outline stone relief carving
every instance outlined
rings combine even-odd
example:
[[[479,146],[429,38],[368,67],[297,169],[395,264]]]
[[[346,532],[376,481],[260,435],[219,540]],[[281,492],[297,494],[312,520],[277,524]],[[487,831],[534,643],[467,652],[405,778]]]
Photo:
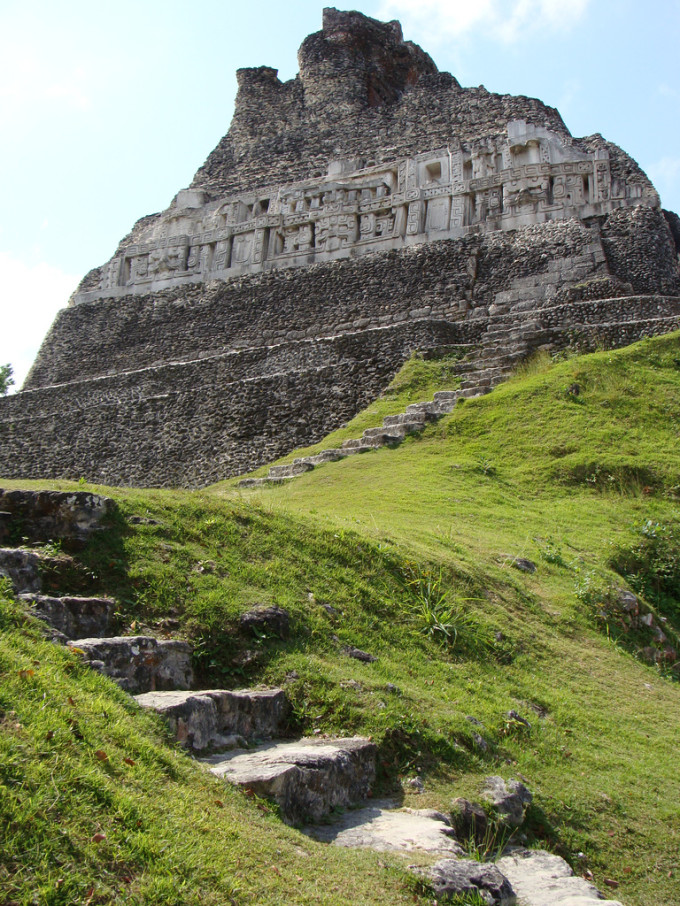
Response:
[[[306,264],[336,256],[442,238],[465,236],[466,231],[510,230],[551,219],[594,216],[640,200],[640,187],[612,182],[608,152],[584,153],[549,129],[517,121],[508,123],[506,134],[464,146],[453,139],[450,146],[389,163],[352,170],[353,162],[330,162],[328,176],[261,190],[256,194],[210,200],[205,192],[181,191],[174,205],[150,226],[142,241],[127,248],[102,269],[100,290],[81,294],[82,300],[205,279],[267,268]],[[658,207],[658,197],[652,192],[646,202]]]

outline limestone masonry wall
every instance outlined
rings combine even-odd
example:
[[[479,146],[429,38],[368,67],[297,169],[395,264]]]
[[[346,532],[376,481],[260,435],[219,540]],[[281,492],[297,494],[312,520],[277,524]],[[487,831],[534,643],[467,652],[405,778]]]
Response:
[[[315,442],[345,422],[377,396],[414,349],[460,343],[460,333],[454,325],[426,320],[412,324],[342,336],[325,342],[302,342],[277,350],[228,354],[198,361],[51,387],[0,400],[0,459],[3,477],[86,477],[109,483],[154,486],[198,486],[256,468],[297,446]]]

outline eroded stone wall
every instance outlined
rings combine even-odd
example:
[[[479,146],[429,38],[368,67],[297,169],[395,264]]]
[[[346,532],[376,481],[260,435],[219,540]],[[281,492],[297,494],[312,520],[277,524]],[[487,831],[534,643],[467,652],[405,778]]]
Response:
[[[297,447],[318,441],[372,401],[413,351],[474,340],[471,329],[426,319],[400,326],[344,335],[324,342],[302,342],[271,352],[272,363],[262,351],[245,354],[240,372],[232,354],[50,387],[0,399],[0,474],[6,477],[81,477],[118,485],[170,486],[198,486],[249,471]]]

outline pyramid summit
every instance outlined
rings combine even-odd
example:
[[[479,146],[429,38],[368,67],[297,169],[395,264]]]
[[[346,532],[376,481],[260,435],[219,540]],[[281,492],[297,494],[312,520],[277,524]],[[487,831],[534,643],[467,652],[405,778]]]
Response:
[[[0,469],[6,477],[81,477],[118,484],[196,486],[251,470],[301,445],[318,441],[378,395],[411,352],[468,346],[474,369],[484,360],[495,376],[540,345],[559,347],[576,337],[617,346],[680,324],[679,220],[663,210],[653,185],[631,157],[599,135],[573,138],[556,110],[536,99],[494,94],[480,88],[464,88],[403,34],[398,22],[381,23],[358,13],[325,9],[322,30],[304,39],[299,51],[299,75],[285,83],[267,66],[239,70],[235,113],[229,130],[186,188],[179,191],[166,211],[140,219],[109,260],[88,273],[48,334],[21,394],[0,401]]]

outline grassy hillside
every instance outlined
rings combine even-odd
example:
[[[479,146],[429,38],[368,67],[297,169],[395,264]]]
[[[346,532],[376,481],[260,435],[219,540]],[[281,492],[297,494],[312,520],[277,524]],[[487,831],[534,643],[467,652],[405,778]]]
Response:
[[[449,416],[398,446],[327,464],[281,487],[239,492],[234,480],[197,492],[103,489],[118,501],[120,513],[108,533],[90,544],[75,567],[66,562],[46,578],[62,591],[107,591],[120,601],[120,629],[185,635],[195,643],[197,667],[206,686],[284,683],[295,706],[291,732],[368,733],[381,749],[380,789],[413,806],[446,808],[455,795],[475,795],[488,773],[525,777],[536,796],[529,817],[530,842],[558,851],[607,890],[605,879],[620,883],[615,895],[629,906],[680,902],[677,855],[680,844],[680,685],[670,663],[655,665],[641,652],[657,644],[652,628],[630,628],[618,602],[618,587],[635,588],[671,643],[680,628],[680,337],[676,334],[617,351],[553,362],[541,358],[489,396],[464,403]],[[82,669],[75,656],[46,643],[4,594],[0,646],[0,892],[10,903],[405,903],[430,901],[412,888],[398,857],[325,848],[280,823],[269,805],[247,799],[214,780],[167,741],[161,722],[141,712],[113,684]],[[409,363],[385,397],[321,447],[327,447],[456,382],[453,359]],[[242,636],[237,616],[255,603],[276,603],[291,612],[291,639]],[[362,663],[345,656],[349,644],[378,655],[376,663]],[[511,563],[517,555],[536,561],[536,573],[520,573]],[[512,709],[530,721],[530,729],[506,715]],[[426,791],[418,795],[407,781],[419,776]]]

